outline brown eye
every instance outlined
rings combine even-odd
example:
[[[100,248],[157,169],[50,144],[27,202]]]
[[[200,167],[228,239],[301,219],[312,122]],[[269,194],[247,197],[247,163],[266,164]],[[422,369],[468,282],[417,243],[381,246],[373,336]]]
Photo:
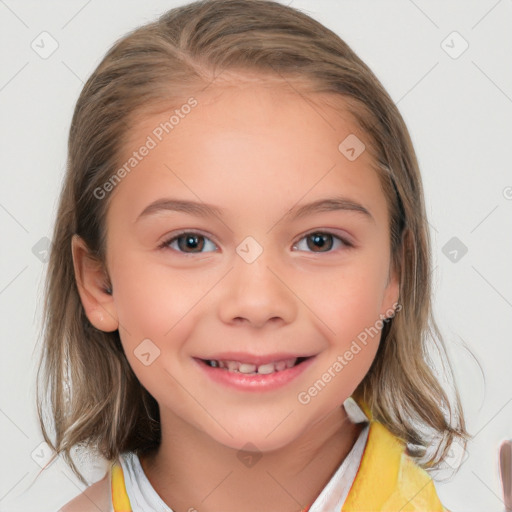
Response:
[[[321,253],[334,252],[333,249],[337,242],[337,247],[344,248],[352,247],[352,244],[345,240],[329,232],[312,232],[301,239],[294,247],[307,252]],[[306,248],[304,248],[303,240],[306,240]],[[302,245],[302,247],[298,246]]]
[[[191,232],[184,232],[162,243],[160,247],[173,249],[174,251],[189,254],[193,254],[207,252],[211,251],[204,251],[205,247],[210,243],[214,250],[216,245],[205,236],[199,233]]]
[[[315,252],[324,252],[329,250],[333,247],[332,235],[325,233],[314,233],[306,237],[308,241],[308,246],[311,250],[320,249],[320,251]]]
[[[178,242],[178,246],[182,251],[187,252],[188,248],[195,252],[199,251],[200,252],[204,245],[204,239],[201,235],[191,234],[181,235],[181,236],[177,237]]]

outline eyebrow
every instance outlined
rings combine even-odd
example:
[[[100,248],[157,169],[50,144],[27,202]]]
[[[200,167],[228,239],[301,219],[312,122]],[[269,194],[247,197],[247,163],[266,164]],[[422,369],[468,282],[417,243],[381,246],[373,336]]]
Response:
[[[161,198],[149,204],[138,216],[135,222],[138,222],[142,218],[164,211],[172,211],[181,212],[200,217],[209,217],[213,216],[222,217],[224,213],[223,209],[207,203],[169,198]],[[374,219],[369,210],[362,205],[350,199],[339,196],[321,199],[307,204],[295,206],[288,211],[284,216],[293,219],[299,219],[315,213],[334,211],[349,211],[359,213],[374,221]]]

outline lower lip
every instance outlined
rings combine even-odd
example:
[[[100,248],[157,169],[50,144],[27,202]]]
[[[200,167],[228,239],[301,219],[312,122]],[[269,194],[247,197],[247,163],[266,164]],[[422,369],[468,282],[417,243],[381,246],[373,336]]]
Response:
[[[201,360],[193,358],[194,360],[205,374],[214,381],[238,390],[258,392],[275,390],[285,386],[304,372],[313,362],[315,356],[312,357],[293,367],[270,374],[245,374],[237,372],[233,372],[220,368],[213,368]]]

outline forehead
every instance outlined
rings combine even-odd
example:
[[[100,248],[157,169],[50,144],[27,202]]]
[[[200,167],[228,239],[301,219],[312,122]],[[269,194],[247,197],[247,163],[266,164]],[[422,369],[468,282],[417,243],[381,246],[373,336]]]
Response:
[[[306,93],[292,84],[255,81],[245,81],[240,83],[217,84],[188,98],[184,97],[172,105],[155,109],[150,115],[140,116],[130,129],[121,154],[121,165],[150,139],[153,146],[113,191],[113,196],[119,196],[119,203],[130,205],[134,215],[146,204],[168,193],[214,204],[221,202],[227,211],[242,212],[246,208],[274,204],[281,209],[304,198],[310,200],[328,191],[352,194],[353,200],[377,202],[377,208],[385,203],[369,150],[370,142],[353,117],[344,107],[342,98],[331,94]],[[345,151],[355,148],[356,156]]]
[[[289,136],[299,140],[298,130],[311,142],[306,148],[295,148],[300,150],[314,149],[321,138],[325,147],[315,149],[324,151],[329,146],[337,148],[340,137],[355,133],[364,140],[369,154],[373,151],[373,145],[367,136],[360,128],[355,115],[350,111],[357,109],[357,102],[340,94],[314,92],[314,85],[300,77],[292,78],[246,72],[225,71],[211,83],[201,89],[190,87],[190,92],[172,100],[164,101],[143,107],[141,112],[134,112],[134,119],[125,135],[125,148],[129,151],[156,129],[156,138],[173,139],[178,143],[180,138],[185,139],[214,129],[217,133],[209,132],[209,136],[201,141],[204,145],[215,135],[220,135],[221,130],[243,132],[254,135],[260,130],[262,138],[271,133],[280,136],[278,140],[285,141]],[[196,104],[189,108],[191,102]]]

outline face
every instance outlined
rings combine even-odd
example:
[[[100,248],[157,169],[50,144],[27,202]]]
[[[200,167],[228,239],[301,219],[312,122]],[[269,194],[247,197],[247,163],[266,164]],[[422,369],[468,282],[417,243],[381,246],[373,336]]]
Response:
[[[250,441],[262,451],[276,449],[290,443],[349,397],[368,371],[377,351],[383,316],[389,316],[398,297],[398,282],[390,270],[389,221],[386,202],[367,150],[354,159],[338,149],[341,142],[351,134],[368,141],[348,116],[321,105],[321,95],[306,101],[300,95],[255,83],[236,87],[211,87],[195,97],[197,105],[187,110],[168,133],[154,130],[174,112],[152,115],[133,127],[123,158],[123,164],[151,137],[156,144],[114,188],[107,217],[107,264],[114,295],[101,294],[101,308],[88,299],[83,300],[89,318],[99,329],[118,330],[127,358],[141,383],[159,403],[162,418],[206,434],[223,445],[238,449]],[[171,200],[212,206],[213,211],[175,206]],[[301,209],[307,204],[329,200],[320,208]],[[169,208],[149,205],[167,200]]]

